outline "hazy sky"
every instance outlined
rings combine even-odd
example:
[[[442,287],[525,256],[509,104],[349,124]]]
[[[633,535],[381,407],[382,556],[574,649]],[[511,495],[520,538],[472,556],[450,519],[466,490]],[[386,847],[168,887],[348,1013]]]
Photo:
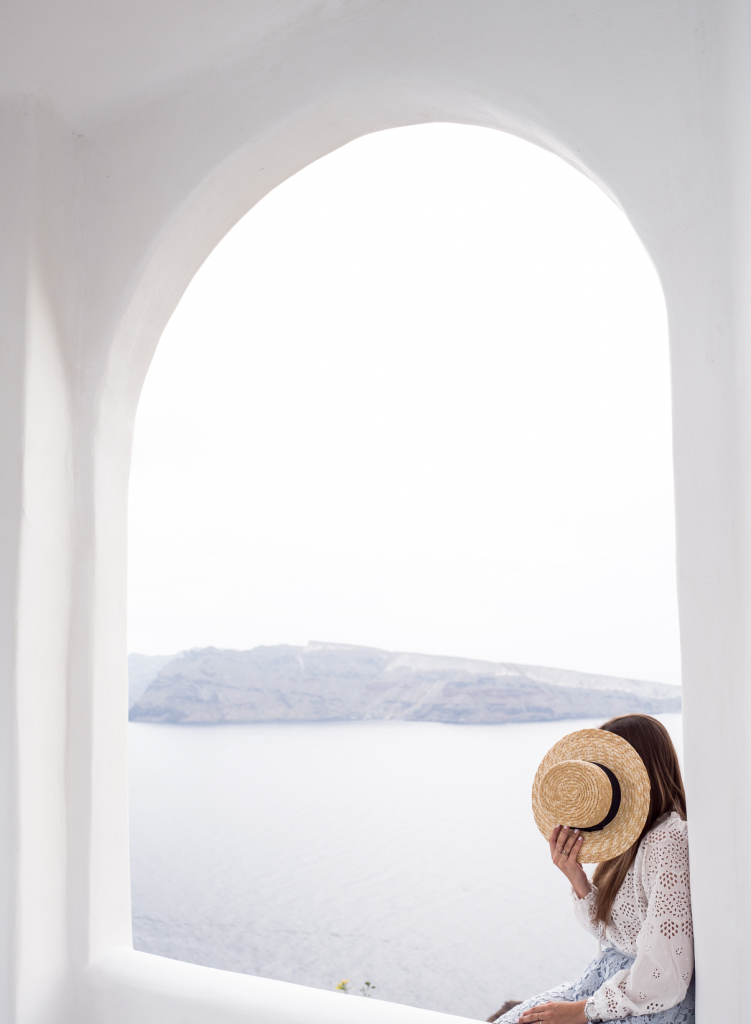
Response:
[[[370,135],[313,164],[266,196],[218,246],[195,277],[163,335],[146,382],[136,425],[130,504],[130,651],[169,653],[195,646],[235,647],[327,640],[422,652],[534,663],[678,682],[668,355],[664,303],[655,270],[624,215],[599,188],[555,156],[513,137],[486,129],[453,125],[426,125]]]

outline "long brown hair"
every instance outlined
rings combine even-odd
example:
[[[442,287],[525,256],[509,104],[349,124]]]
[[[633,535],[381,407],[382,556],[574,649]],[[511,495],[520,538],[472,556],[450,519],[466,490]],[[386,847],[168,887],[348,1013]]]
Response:
[[[620,736],[633,746],[643,761],[650,779],[651,789],[649,810],[646,822],[639,838],[628,850],[616,857],[598,864],[593,875],[593,882],[598,891],[595,901],[595,920],[607,924],[614,900],[636,856],[641,839],[652,829],[659,818],[673,810],[686,820],[686,800],[677,754],[667,729],[657,719],[645,714],[629,714],[615,717],[604,723],[600,728]]]

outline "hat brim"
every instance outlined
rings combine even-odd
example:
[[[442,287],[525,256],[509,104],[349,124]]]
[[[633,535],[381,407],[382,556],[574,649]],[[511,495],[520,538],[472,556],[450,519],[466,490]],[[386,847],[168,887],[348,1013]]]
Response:
[[[606,766],[616,775],[621,788],[621,803],[615,818],[600,831],[583,833],[584,839],[577,859],[581,863],[596,863],[616,857],[630,848],[639,838],[646,822],[650,803],[650,780],[643,762],[631,744],[616,734],[600,729],[584,729],[570,733],[555,744],[545,756],[536,773],[532,793],[532,806],[536,824],[546,840],[558,824],[573,825],[577,823],[558,821],[555,808],[543,806],[540,793],[542,779],[553,765],[566,760],[581,760],[595,762]]]

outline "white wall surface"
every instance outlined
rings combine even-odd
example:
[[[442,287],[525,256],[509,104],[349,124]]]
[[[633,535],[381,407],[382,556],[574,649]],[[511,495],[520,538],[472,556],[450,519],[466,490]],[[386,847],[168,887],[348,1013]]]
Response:
[[[444,119],[512,131],[561,155],[603,186],[631,219],[661,275],[671,331],[678,570],[700,1023],[744,1020],[751,895],[745,852],[749,842],[749,499],[748,0],[431,0],[255,2],[59,3],[14,1],[0,41],[0,296],[0,567],[0,1022],[327,1020],[346,1004],[347,1019],[430,1019],[426,1012],[328,995],[146,957],[131,951],[127,836],[125,599],[126,507],[130,441],[138,394],[158,338],[192,275],[219,239],[268,190],[317,157],[362,134],[399,125]]]

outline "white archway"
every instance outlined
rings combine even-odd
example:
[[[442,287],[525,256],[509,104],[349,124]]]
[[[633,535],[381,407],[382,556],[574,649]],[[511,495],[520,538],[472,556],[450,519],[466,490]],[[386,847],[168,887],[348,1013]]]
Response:
[[[685,698],[686,769],[690,803],[700,1020],[743,1020],[751,891],[746,862],[751,804],[748,733],[751,662],[747,624],[751,607],[750,324],[748,293],[749,57],[747,4],[716,5],[576,2],[391,4],[364,0],[348,5],[298,5],[283,26],[260,16],[251,34],[239,15],[220,58],[206,32],[175,43],[190,60],[168,62],[169,80],[149,75],[139,84],[142,39],[151,39],[150,20],[134,11],[140,31],[114,42],[130,59],[110,65],[77,50],[61,70],[36,43],[59,23],[40,18],[29,35],[7,34],[17,52],[8,63],[0,135],[4,174],[0,203],[3,258],[2,438],[4,517],[0,537],[3,689],[0,812],[0,1006],[9,1023],[56,1023],[71,1013],[101,1022],[336,1019],[346,1008],[319,994],[140,956],[129,951],[124,659],[126,508],[130,438],[137,397],[155,343],[192,274],[225,231],[266,191],[308,162],[366,131],[433,120],[461,121],[515,132],[568,158],[606,188],[627,213],[659,269],[671,331],[679,591]],[[71,4],[64,38],[96,49],[102,28]],[[726,885],[715,885],[717,835],[722,835]],[[358,1006],[358,1016],[395,1019],[391,1007]],[[80,98],[103,95],[100,109]],[[171,25],[183,24],[176,4]]]
[[[292,128],[286,124],[273,139],[264,138],[259,146],[245,147],[211,174],[178,213],[167,231],[163,232],[151,256],[126,314],[117,333],[112,353],[125,341],[129,348],[128,362],[141,368],[133,375],[116,375],[130,387],[141,377],[158,336],[155,325],[165,323],[178,298],[178,281],[185,282],[221,232],[243,214],[258,193],[248,194],[249,182],[255,184],[252,169],[284,166],[274,183],[314,156],[310,151],[303,158],[297,148],[313,136],[320,147],[321,133],[299,123]],[[396,96],[398,113],[390,123],[388,112],[395,102],[392,88],[354,100],[338,101],[306,116],[337,130],[355,114],[361,127],[348,133],[352,138],[362,133],[362,118],[381,129],[387,124],[417,123],[417,116],[405,116],[405,95]],[[584,168],[559,144],[530,124],[522,124],[502,112],[491,118],[472,109],[474,97],[449,104],[443,97],[438,120],[457,120],[489,127],[513,128],[519,134],[551,149],[594,176],[588,168]],[[691,692],[689,683],[685,705],[688,713],[687,776],[691,787]],[[661,257],[661,244],[654,238],[649,250],[665,282],[666,256]],[[632,207],[626,209],[636,226],[642,220],[649,241],[649,219],[640,217],[638,208]],[[136,392],[131,390],[125,400],[134,415]],[[671,280],[668,272],[666,298],[671,311]],[[613,191],[596,176],[597,183],[613,196]],[[122,423],[120,398],[116,415],[118,424]],[[294,143],[295,158],[291,160],[291,139]],[[413,103],[425,102],[424,96],[412,99]],[[690,328],[695,331],[698,323],[694,320]],[[137,325],[136,336],[132,332],[134,321]]]

